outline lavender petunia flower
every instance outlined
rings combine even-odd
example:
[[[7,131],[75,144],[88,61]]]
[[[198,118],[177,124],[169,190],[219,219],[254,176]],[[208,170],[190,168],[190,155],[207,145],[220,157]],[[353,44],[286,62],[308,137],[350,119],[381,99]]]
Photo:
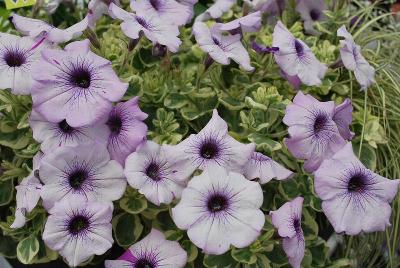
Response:
[[[51,208],[55,202],[65,199],[71,196],[83,196],[86,200],[112,201],[121,198],[126,188],[126,180],[123,174],[123,169],[119,163],[110,159],[108,152],[105,145],[90,143],[85,145],[61,147],[48,154],[43,157],[39,171],[40,178],[43,184],[41,195],[45,209]]]
[[[335,105],[333,101],[321,102],[309,95],[304,95],[300,90],[295,97],[292,104],[287,106],[285,115],[283,119],[284,123],[289,126],[288,130],[290,138],[286,139],[285,143],[289,150],[296,158],[305,159],[304,167],[306,171],[311,172],[315,171],[324,159],[330,157],[345,145],[345,141],[340,134],[337,126],[333,118],[335,110]]]
[[[20,37],[13,35],[4,33],[0,33],[0,88],[5,89],[10,88],[12,93],[24,95],[30,94],[33,81],[31,74],[32,66],[34,63],[40,60],[40,51],[43,49],[49,47],[42,40],[36,41],[28,37]]]
[[[134,10],[137,16],[144,17],[157,17],[165,23],[180,26],[186,24],[186,23],[192,14],[191,6],[181,4],[174,0],[132,0],[130,5],[132,10]]]
[[[204,12],[198,16],[198,17],[194,20],[199,22],[201,21],[205,21],[212,18],[212,19],[216,19],[221,17],[225,12],[229,11],[236,2],[236,0],[215,0],[215,2]]]
[[[390,223],[391,207],[389,203],[395,198],[399,186],[400,180],[390,180],[372,172],[361,163],[354,154],[351,143],[348,143],[339,151],[329,159],[324,160],[320,167],[315,173],[315,178],[314,187],[318,197],[322,199],[322,208],[325,214],[337,233],[344,232],[349,235],[356,235],[362,232],[368,232],[383,231]]]
[[[259,183],[247,180],[243,175],[228,171],[220,167],[214,167],[216,168],[204,170],[202,174],[191,179],[187,187],[183,191],[181,200],[176,207],[172,208],[172,217],[175,223],[180,229],[187,230],[188,238],[198,247],[203,249],[204,253],[218,255],[222,254],[229,250],[230,245],[240,248],[249,246],[259,235],[265,221],[265,217],[260,208],[263,201],[263,196],[261,187]]]
[[[250,64],[250,58],[248,53],[244,47],[241,42],[241,34],[231,35],[223,35],[220,29],[221,24],[217,24],[213,26],[210,30],[206,24],[202,22],[195,22],[193,26],[193,32],[196,40],[201,49],[209,55],[212,59],[221,64],[225,65],[229,65],[231,59],[238,63],[242,68],[248,71],[252,71],[255,69]]]
[[[341,59],[345,67],[349,70],[354,71],[355,76],[360,85],[362,90],[364,90],[373,83],[375,82],[374,75],[375,77],[375,70],[366,60],[361,53],[361,47],[355,43],[351,34],[347,31],[345,26],[341,26],[337,31],[337,35],[346,39],[340,41],[341,46],[340,51]]]
[[[278,230],[279,235],[283,238],[283,248],[285,252],[289,259],[289,262],[293,268],[300,268],[301,263],[304,256],[305,250],[305,242],[303,232],[301,226],[301,219],[302,211],[303,197],[298,197],[293,200],[286,203],[277,210],[275,211],[271,211],[270,214],[272,218],[272,223]]]
[[[286,0],[244,0],[245,3],[249,6],[250,6],[252,11],[260,11],[269,15],[276,16],[280,16],[284,9],[286,5]]]
[[[178,242],[166,240],[164,234],[153,228],[150,233],[143,239],[129,247],[127,251],[116,260],[105,260],[105,268],[120,268],[124,267],[141,268],[141,267],[154,268],[160,267],[167,268],[180,268],[184,267],[187,261],[187,252],[180,246]]]
[[[110,222],[112,218],[113,206],[112,202],[104,202],[88,201],[81,197],[73,197],[56,203],[49,213],[43,234],[43,239],[46,245],[51,249],[60,253],[71,267],[75,267],[87,260],[94,255],[101,255],[111,248],[113,243],[112,232],[112,225]]]
[[[147,130],[147,126],[142,121],[147,118],[147,114],[141,111],[138,105],[139,97],[135,97],[128,101],[119,103],[112,110],[106,123],[111,132],[108,141],[108,149],[111,159],[114,159],[119,162],[122,166],[125,164],[125,160],[128,155],[135,151],[139,144],[146,140]]]
[[[254,32],[256,32],[260,31],[262,18],[261,17],[261,12],[257,11],[255,12],[227,23],[222,24],[219,29],[222,31],[228,31],[231,33]]]
[[[280,20],[275,27],[273,35],[273,47],[278,47],[279,51],[274,54],[275,60],[283,71],[290,76],[298,76],[301,82],[309,86],[320,85],[327,69],[326,65],[319,62],[308,46],[302,41],[294,37],[283,24]]]
[[[168,150],[164,149],[169,145],[163,145],[161,146],[151,141],[147,141],[139,146],[135,152],[128,156],[125,167],[125,175],[128,181],[129,185],[138,190],[151,202],[157,205],[163,203],[167,204],[171,203],[174,198],[179,198],[183,189],[186,187],[186,183],[193,170],[187,161],[183,160],[177,160],[173,154],[168,154]]]
[[[80,36],[84,30],[88,27],[88,17],[86,17],[81,21],[74,25],[68,28],[64,29],[60,29],[53,26],[43,21],[36,19],[29,18],[13,14],[12,17],[12,22],[17,30],[23,34],[31,37],[40,39],[43,38],[49,42],[55,44],[64,43],[69,41]]]
[[[352,115],[353,109],[351,100],[347,97],[340,105],[336,106],[335,105],[335,110],[333,118],[338,128],[339,132],[343,138],[347,140],[351,140],[355,134],[351,132],[350,128],[349,128],[352,122]]]
[[[246,165],[244,168],[244,174],[247,179],[252,180],[258,178],[260,179],[259,183],[264,184],[275,178],[278,180],[285,180],[289,178],[293,175],[293,172],[285,168],[270,158],[258,152],[254,152],[251,157],[250,161]]]
[[[49,122],[42,116],[33,109],[30,116],[29,121],[33,134],[33,138],[41,144],[41,150],[45,153],[50,153],[59,147],[66,146],[75,146],[80,144],[84,144],[92,142],[97,142],[101,144],[106,144],[110,132],[107,126],[99,124],[94,126],[80,127],[76,128],[69,126],[65,119],[57,123],[53,123]]]
[[[255,149],[255,144],[243,144],[237,141],[228,134],[228,128],[227,124],[218,114],[217,110],[214,110],[212,118],[204,128],[196,135],[193,134],[176,146],[171,147],[171,152],[167,155],[176,155],[178,159],[185,159],[190,162],[193,172],[196,168],[203,169],[212,166],[222,166],[228,169],[229,171],[242,172],[244,165],[246,165]]]
[[[32,89],[33,108],[50,122],[57,123],[65,119],[68,124],[73,127],[79,127],[94,124],[107,117],[112,109],[112,102],[119,101],[127,90],[128,84],[122,83],[112,68],[111,62],[91,52],[89,48],[89,39],[74,42],[67,45],[64,50],[43,50],[42,55],[42,59],[35,67],[32,71],[32,77],[36,80]]]
[[[127,12],[111,2],[109,9],[109,12],[112,17],[118,19],[122,20],[121,28],[125,35],[132,39],[136,40],[140,38],[143,33],[154,44],[160,43],[159,44],[167,46],[171,52],[177,52],[179,47],[182,42],[178,37],[179,33],[179,29],[176,25],[170,24],[163,21],[156,15],[146,16],[146,17]]]
[[[23,179],[19,185],[15,187],[17,191],[16,197],[16,201],[17,205],[15,213],[15,219],[10,228],[20,228],[24,226],[26,222],[25,216],[33,210],[37,204],[40,198],[40,193],[42,186],[39,180],[35,175],[35,171],[39,168],[41,159],[43,155],[40,151],[33,157],[33,169],[29,176]]]
[[[96,24],[96,23],[104,14],[108,14],[109,6],[111,3],[115,3],[116,5],[120,5],[120,1],[118,0],[90,0],[88,4],[88,23],[89,27],[94,28]]]
[[[304,20],[304,28],[307,33],[314,34],[318,34],[318,33],[314,28],[313,26],[316,21],[321,21],[325,19],[325,15],[324,15],[323,11],[327,9],[327,7],[324,0],[297,0],[296,6],[296,10],[300,13],[301,18]]]

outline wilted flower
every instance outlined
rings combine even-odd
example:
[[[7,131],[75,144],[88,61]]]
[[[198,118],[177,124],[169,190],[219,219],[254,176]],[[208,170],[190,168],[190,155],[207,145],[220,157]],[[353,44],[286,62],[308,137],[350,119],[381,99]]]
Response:
[[[283,248],[285,252],[289,259],[289,262],[293,268],[300,268],[301,263],[304,256],[305,250],[305,242],[303,232],[301,226],[301,219],[302,211],[303,197],[298,197],[293,200],[286,203],[277,210],[275,211],[271,211],[270,214],[272,218],[272,223],[278,230],[279,235],[283,238]]]
[[[71,196],[82,196],[87,200],[112,201],[121,198],[126,188],[126,180],[123,174],[123,170],[120,164],[114,160],[110,160],[109,153],[104,145],[92,143],[72,147],[68,146],[61,147],[48,154],[43,157],[39,171],[40,178],[43,184],[41,195],[45,209],[51,208],[55,202],[65,199]]]
[[[171,52],[177,52],[179,47],[182,41],[178,38],[179,32],[177,25],[174,25],[161,20],[157,15],[149,15],[145,17],[130,13],[122,9],[115,4],[111,3],[109,9],[110,15],[114,18],[122,20],[121,29],[125,35],[132,39],[136,40],[140,38],[143,33],[154,44],[160,43],[159,44],[167,46]]]
[[[64,50],[43,50],[42,55],[42,60],[38,62],[32,72],[32,77],[36,80],[32,89],[33,108],[51,122],[57,123],[65,119],[69,126],[78,127],[94,124],[107,117],[112,108],[112,103],[121,99],[128,87],[128,83],[122,83],[112,68],[111,62],[91,52],[89,48],[89,39],[74,42],[67,45]]]
[[[161,146],[151,141],[147,141],[139,146],[135,152],[127,157],[125,167],[125,175],[128,181],[129,185],[136,189],[145,196],[148,200],[157,205],[163,203],[167,204],[171,203],[174,198],[179,198],[183,189],[186,185],[187,180],[193,171],[188,162],[184,160],[177,160],[173,154],[168,154],[166,148],[168,145]]]
[[[153,268],[159,267],[168,268],[180,268],[184,267],[187,261],[187,255],[186,251],[182,249],[178,242],[166,240],[164,235],[159,231],[153,228],[150,233],[145,238],[129,247],[127,251],[116,260],[105,260],[105,268],[118,268],[127,267],[142,268],[140,267]]]
[[[335,110],[333,118],[338,128],[339,132],[343,138],[347,140],[351,140],[353,138],[354,134],[349,128],[352,122],[352,115],[353,109],[351,100],[347,97],[340,105],[336,106],[335,105]]]
[[[67,123],[65,119],[57,123],[53,123],[49,122],[42,116],[33,109],[29,119],[29,123],[33,133],[33,137],[37,142],[41,143],[41,150],[45,153],[52,153],[56,148],[64,146],[73,146],[93,142],[97,142],[101,144],[106,144],[108,138],[110,133],[107,126],[99,124],[98,125],[82,127],[72,127]]]
[[[253,11],[260,11],[269,15],[276,16],[280,16],[282,13],[284,9],[286,4],[286,0],[244,0],[244,2],[250,6]]]
[[[215,19],[220,18],[225,12],[229,11],[236,2],[236,0],[215,0],[215,2],[204,12],[198,16],[195,20],[201,22],[199,21],[204,21],[210,19],[210,18]]]
[[[31,37],[32,38],[39,39],[43,38],[49,42],[55,44],[64,43],[69,41],[80,36],[84,30],[88,27],[88,17],[86,17],[81,21],[68,28],[64,29],[60,29],[53,26],[43,21],[36,19],[29,18],[13,14],[12,17],[12,22],[17,30],[23,34]]]
[[[262,18],[261,17],[261,12],[257,11],[255,12],[250,14],[234,20],[230,22],[222,24],[219,29],[222,31],[228,31],[233,34],[237,33],[248,32],[256,32],[260,31]]]
[[[351,143],[347,143],[344,147],[329,159],[324,160],[319,168],[315,173],[315,178],[314,187],[318,197],[322,199],[322,208],[325,214],[337,233],[344,232],[349,235],[358,235],[361,231],[368,232],[383,231],[390,223],[391,207],[389,203],[395,198],[399,186],[400,180],[390,180],[372,172],[361,163],[354,154]]]
[[[5,89],[10,88],[12,93],[24,95],[30,94],[33,81],[31,75],[32,65],[40,59],[40,51],[43,49],[48,47],[42,40],[36,41],[28,37],[20,37],[13,35],[4,33],[0,33],[0,88]]]
[[[104,14],[108,14],[109,8],[110,3],[114,3],[117,5],[121,4],[119,0],[90,0],[88,4],[88,21],[89,27],[94,28],[96,24],[96,23]]]
[[[341,59],[345,67],[349,70],[354,71],[355,76],[360,85],[362,90],[364,90],[373,83],[375,82],[374,75],[375,77],[375,70],[366,60],[361,53],[361,47],[355,43],[351,34],[347,31],[345,26],[341,26],[337,31],[337,35],[346,39],[340,41],[341,46],[340,51]]]
[[[290,152],[296,157],[302,159],[306,159],[304,166],[305,170],[309,172],[315,171],[323,160],[330,157],[345,145],[345,141],[340,134],[337,126],[333,118],[335,111],[335,105],[333,101],[321,102],[309,95],[304,95],[300,90],[295,97],[292,104],[287,106],[285,115],[282,121],[289,126],[288,130],[290,137],[284,141]]]
[[[193,172],[196,168],[203,169],[212,166],[221,166],[226,168],[230,171],[242,172],[243,167],[250,160],[251,156],[255,149],[255,144],[243,144],[237,141],[228,134],[228,128],[227,124],[218,114],[217,110],[214,109],[212,118],[204,128],[197,134],[193,134],[179,144],[171,148],[176,152],[172,152],[168,155],[175,155],[179,159],[185,159],[190,162]]]
[[[19,185],[15,187],[17,191],[16,198],[16,202],[17,204],[15,214],[15,219],[10,228],[20,228],[24,226],[26,222],[25,216],[33,210],[37,204],[40,198],[40,193],[42,186],[39,180],[35,175],[35,171],[39,168],[41,159],[43,155],[40,151],[33,157],[33,169],[29,176],[23,179]]]
[[[258,152],[254,152],[251,157],[250,161],[245,165],[244,170],[244,174],[247,179],[252,180],[258,178],[260,179],[259,183],[264,184],[275,178],[278,180],[284,180],[292,176],[293,172],[285,168],[270,158]]]
[[[113,243],[112,232],[112,225],[110,222],[112,218],[113,206],[112,202],[106,202],[88,201],[82,197],[72,197],[56,203],[53,208],[49,211],[50,214],[47,219],[43,233],[43,240],[49,248],[58,252],[64,257],[70,266],[75,267],[87,260],[94,255],[101,255],[111,248]]]
[[[221,24],[215,24],[210,30],[206,24],[202,22],[195,22],[193,26],[193,32],[196,40],[201,49],[205,52],[215,61],[221,64],[226,65],[230,64],[230,59],[234,60],[237,63],[244,69],[248,71],[252,71],[255,69],[250,64],[250,58],[248,53],[244,47],[241,42],[241,34],[229,35],[223,35],[220,29]]]
[[[111,133],[108,140],[108,150],[112,159],[117,160],[122,165],[124,165],[126,157],[136,149],[139,144],[146,140],[147,130],[147,126],[142,121],[147,118],[147,114],[141,111],[138,105],[139,98],[134,96],[130,101],[118,103],[111,112],[106,123]]]
[[[324,20],[325,16],[323,12],[323,11],[327,9],[327,7],[324,0],[297,0],[296,6],[296,10],[300,13],[301,18],[304,20],[304,28],[307,33],[313,34],[317,34],[317,32],[313,27],[313,26],[316,21],[320,21]]]
[[[188,236],[193,243],[207,254],[212,254],[219,255],[225,253],[229,249],[231,244],[238,248],[248,247],[259,235],[265,221],[265,217],[260,208],[263,202],[263,195],[261,187],[259,183],[247,180],[243,175],[228,171],[220,167],[216,167],[211,169],[206,169],[202,174],[191,179],[188,184],[188,187],[183,190],[182,197],[177,206],[172,209],[172,217],[175,223],[180,229],[187,230]]]
[[[309,86],[320,85],[327,69],[326,65],[319,62],[308,46],[302,41],[294,37],[283,24],[281,21],[278,21],[275,27],[273,35],[273,47],[277,47],[280,49],[274,55],[276,61],[282,70],[289,76],[298,76],[301,82]]]

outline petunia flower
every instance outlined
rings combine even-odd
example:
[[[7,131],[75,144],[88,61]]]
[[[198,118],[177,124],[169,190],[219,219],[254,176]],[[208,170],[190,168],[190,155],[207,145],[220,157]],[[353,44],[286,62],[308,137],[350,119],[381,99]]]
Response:
[[[221,64],[226,65],[230,64],[230,59],[234,60],[237,63],[244,69],[248,71],[252,71],[255,69],[250,64],[250,58],[248,53],[241,42],[241,34],[229,35],[223,35],[220,29],[221,24],[215,24],[210,30],[206,24],[202,22],[195,22],[193,26],[193,33],[197,42],[201,49],[205,52],[215,61]]]
[[[270,15],[276,16],[280,16],[284,9],[286,5],[286,0],[244,0],[245,3],[250,7],[252,11],[261,11],[264,15],[264,13]]]
[[[71,267],[75,267],[87,260],[94,255],[101,255],[111,248],[113,243],[111,218],[112,220],[113,204],[110,202],[87,201],[84,197],[73,197],[57,202],[49,212],[50,214],[47,219],[43,233],[43,239],[46,245],[51,249],[58,252],[63,256]]]
[[[5,89],[10,88],[13,94],[24,95],[30,94],[33,81],[31,74],[33,64],[40,60],[40,51],[48,47],[42,40],[36,41],[28,37],[20,37],[5,33],[0,33],[0,88]]]
[[[325,214],[337,233],[345,233],[349,235],[356,235],[363,231],[364,232],[384,231],[386,227],[390,225],[391,208],[390,204],[397,194],[400,180],[389,180],[373,172],[365,167],[357,158],[354,154],[351,143],[347,143],[344,147],[330,158],[323,161],[320,167],[315,173],[315,178],[314,185],[316,194],[322,199],[322,208]]]
[[[193,177],[188,183],[188,187],[183,190],[182,197],[178,205],[172,208],[172,218],[179,229],[187,230],[188,238],[198,247],[203,249],[204,253],[209,254],[220,255],[228,251],[231,244],[237,248],[243,248],[249,246],[259,235],[265,221],[265,217],[260,208],[263,201],[263,195],[261,187],[259,183],[247,180],[243,175],[233,172],[229,172],[223,168],[219,167],[211,169],[206,169],[201,175]]]
[[[354,71],[355,76],[358,82],[361,86],[361,90],[366,90],[369,86],[375,82],[374,75],[375,77],[375,70],[366,60],[361,53],[361,47],[355,43],[351,34],[347,31],[345,26],[341,26],[337,31],[337,35],[346,39],[340,41],[341,46],[340,51],[341,59],[345,67],[349,70]]]
[[[29,119],[29,123],[33,133],[33,137],[37,142],[41,143],[41,150],[45,153],[50,153],[58,147],[67,146],[75,146],[80,144],[84,144],[92,142],[97,142],[101,144],[106,144],[110,132],[107,126],[99,124],[94,126],[78,127],[76,128],[69,126],[65,119],[57,123],[53,123],[49,122],[42,116],[33,109]]]
[[[90,0],[88,4],[88,23],[89,27],[94,28],[96,24],[97,21],[105,14],[109,14],[109,6],[111,3],[115,3],[116,5],[120,5],[120,1],[118,0]]]
[[[121,25],[121,28],[125,35],[132,39],[136,40],[140,38],[143,33],[154,44],[159,43],[159,44],[167,46],[171,52],[177,52],[180,45],[183,42],[178,38],[179,32],[177,25],[170,24],[163,21],[156,15],[148,16],[145,17],[130,13],[122,9],[113,3],[111,3],[109,8],[109,12],[112,17],[123,21]]]
[[[293,175],[293,172],[285,168],[270,158],[258,152],[254,152],[251,156],[250,161],[245,165],[244,170],[244,175],[247,179],[252,180],[258,178],[260,179],[259,183],[264,184],[275,178],[278,180],[285,180],[289,178]]]
[[[324,20],[325,16],[323,12],[327,9],[327,7],[324,0],[297,0],[296,5],[296,9],[300,14],[301,17],[304,21],[304,28],[307,33],[314,34],[318,34],[318,33],[314,28],[313,26],[315,22]]]
[[[51,208],[55,202],[65,199],[71,196],[82,196],[87,200],[112,201],[121,198],[126,188],[126,180],[123,174],[123,170],[120,164],[114,160],[110,160],[109,154],[105,145],[91,143],[74,146],[66,146],[58,148],[52,153],[46,154],[43,158],[39,170],[40,178],[43,184],[41,195],[45,209]]]
[[[303,232],[301,226],[301,219],[302,211],[303,197],[298,197],[293,200],[286,203],[277,210],[275,211],[271,211],[270,214],[272,218],[272,223],[278,230],[279,235],[283,238],[283,248],[285,252],[289,259],[289,262],[293,268],[300,268],[301,263],[304,256],[305,250],[305,242]]]
[[[147,130],[146,124],[141,122],[147,118],[147,114],[141,111],[138,105],[139,98],[134,96],[130,101],[118,103],[111,112],[106,123],[110,131],[110,135],[108,139],[108,149],[111,158],[119,162],[123,167],[126,158],[129,154],[135,151],[139,144],[146,140]]]
[[[36,64],[32,72],[32,77],[36,80],[32,89],[32,94],[33,108],[47,120],[54,123],[57,123],[65,119],[68,124],[73,127],[79,127],[94,124],[107,117],[112,109],[112,102],[119,101],[127,90],[128,84],[121,82],[112,68],[111,62],[97,55],[90,51],[89,46],[90,43],[88,39],[81,41],[77,41],[69,44],[62,50],[43,50],[42,55],[42,60]]]
[[[131,9],[135,11],[136,15],[143,17],[157,17],[165,23],[180,26],[184,25],[188,20],[192,14],[193,11],[191,10],[192,6],[186,5],[181,4],[174,0],[132,0],[130,5]]]
[[[335,105],[333,101],[321,102],[309,95],[304,95],[300,90],[295,97],[292,104],[287,106],[285,115],[282,121],[289,127],[288,131],[291,138],[286,139],[285,143],[289,150],[296,158],[305,159],[304,167],[306,171],[311,172],[315,171],[324,159],[330,157],[345,145],[345,141],[341,135],[333,118],[335,111]]]
[[[348,98],[347,98],[339,105],[335,106],[335,110],[334,114],[333,119],[335,122],[342,137],[347,140],[351,140],[355,134],[350,130],[350,126],[352,122],[352,111],[353,113],[352,101]]]
[[[40,194],[42,186],[35,172],[39,168],[41,159],[44,155],[39,151],[33,158],[33,169],[29,176],[23,179],[19,185],[15,187],[17,191],[16,198],[16,202],[17,204],[15,213],[15,217],[14,221],[10,227],[13,228],[20,228],[24,226],[26,222],[26,214],[31,212],[36,206],[40,198]]]
[[[141,267],[154,268],[158,267],[169,268],[180,268],[184,267],[187,261],[187,252],[180,246],[178,242],[166,240],[164,234],[153,228],[148,235],[138,242],[129,247],[127,251],[116,260],[105,260],[105,268],[112,268],[133,267],[137,268]]]
[[[309,86],[318,85],[322,83],[321,79],[323,78],[326,72],[327,68],[325,64],[319,62],[308,46],[302,41],[294,37],[283,24],[281,21],[278,21],[274,29],[272,46],[280,48],[278,52],[274,53],[275,60],[283,71],[290,76],[298,76],[301,82]]]
[[[169,155],[175,155],[179,159],[185,159],[190,162],[193,171],[198,168],[203,170],[208,167],[213,166],[222,166],[231,171],[242,172],[243,167],[246,165],[255,149],[255,144],[243,144],[237,141],[228,134],[228,125],[218,114],[217,110],[214,110],[212,117],[205,127],[197,134],[193,134],[176,146],[171,147]]]
[[[147,141],[140,145],[135,152],[128,156],[126,160],[125,168],[124,172],[130,186],[138,190],[151,202],[157,205],[163,203],[167,204],[171,203],[174,198],[179,198],[183,189],[186,187],[187,180],[192,173],[193,170],[187,161],[178,159],[172,154],[168,154],[167,145],[163,145],[161,146],[151,141]]]
[[[215,2],[205,11],[196,18],[195,21],[199,22],[208,20],[209,19],[217,19],[221,17],[225,12],[229,11],[236,2],[236,0],[215,0]]]
[[[44,38],[46,40],[51,43],[58,44],[67,42],[82,35],[83,31],[88,27],[88,17],[86,17],[81,21],[65,29],[60,29],[53,26],[41,20],[24,17],[13,13],[12,18],[12,22],[17,30],[24,35],[30,36],[31,38],[38,39]]]
[[[228,31],[231,33],[253,32],[258,32],[261,27],[261,23],[262,19],[260,10],[255,12],[247,15],[229,22],[227,23],[222,24],[219,29],[222,31]]]

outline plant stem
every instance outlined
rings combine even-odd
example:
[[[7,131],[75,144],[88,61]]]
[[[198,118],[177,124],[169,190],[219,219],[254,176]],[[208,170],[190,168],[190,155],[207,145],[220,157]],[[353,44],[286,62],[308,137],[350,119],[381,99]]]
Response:
[[[364,137],[365,126],[366,122],[367,110],[367,99],[368,95],[367,90],[365,90],[364,99],[364,110],[363,121],[361,137],[359,149],[358,156],[358,158],[360,158],[362,150],[362,146]]]

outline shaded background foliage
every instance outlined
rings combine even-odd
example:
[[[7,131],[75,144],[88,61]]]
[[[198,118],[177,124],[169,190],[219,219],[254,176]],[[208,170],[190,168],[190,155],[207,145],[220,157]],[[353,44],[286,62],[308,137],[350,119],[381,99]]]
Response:
[[[235,63],[225,66],[215,64],[205,71],[203,64],[206,55],[196,45],[189,26],[181,28],[182,45],[178,54],[167,53],[164,57],[153,56],[151,44],[144,39],[131,53],[127,48],[129,41],[121,32],[118,24],[107,17],[103,17],[96,28],[98,47],[92,47],[94,52],[112,61],[114,68],[122,79],[130,83],[124,100],[140,95],[140,107],[150,115],[146,122],[149,127],[148,138],[160,143],[176,144],[190,134],[198,132],[207,122],[213,109],[217,108],[223,118],[228,122],[231,135],[241,142],[253,142],[257,144],[257,150],[266,154],[297,173],[293,179],[286,182],[273,181],[263,186],[264,198],[262,209],[266,214],[299,195],[305,197],[302,224],[306,240],[306,253],[303,263],[304,267],[399,267],[400,196],[393,203],[392,225],[384,232],[356,236],[352,238],[335,234],[321,210],[320,202],[313,190],[313,178],[303,170],[301,162],[292,157],[283,144],[287,129],[282,120],[286,106],[296,93],[279,74],[279,70],[271,55],[258,55],[249,48],[250,40],[254,39],[267,45],[272,43],[272,26],[265,25],[259,33],[245,34],[244,39],[256,70],[252,73],[241,71]],[[291,1],[281,18],[295,36],[305,41],[312,49],[318,59],[328,64],[334,63],[339,56],[337,30],[343,23],[351,30],[356,40],[363,48],[363,54],[376,70],[376,83],[365,92],[361,92],[353,75],[345,69],[330,69],[324,79],[321,87],[302,87],[302,90],[322,100],[333,100],[338,103],[348,96],[352,99],[354,108],[352,129],[356,134],[353,144],[363,163],[380,174],[390,178],[400,178],[400,56],[400,25],[387,10],[396,1],[376,1],[372,4],[367,2],[338,0],[333,10],[327,12],[327,20],[316,26],[321,36],[304,36],[299,16],[294,9],[294,1]],[[6,90],[0,90],[0,254],[25,264],[46,263],[58,259],[58,254],[48,249],[41,238],[46,218],[46,211],[39,205],[28,217],[28,223],[21,229],[10,229],[15,209],[15,185],[30,173],[32,158],[41,146],[34,141],[27,121],[31,110],[31,99],[27,96],[15,96]],[[107,258],[116,258],[126,248],[144,236],[153,227],[163,230],[169,239],[178,241],[188,253],[188,267],[288,267],[287,259],[282,250],[280,239],[268,219],[261,235],[250,247],[239,249],[233,248],[222,256],[205,255],[190,242],[185,232],[177,229],[170,216],[170,208],[175,205],[155,207],[134,189],[128,188],[123,198],[115,203],[113,223],[114,248],[102,256],[96,256],[87,263],[102,266],[102,261]],[[17,10],[19,14],[42,18],[57,26],[68,26],[83,18],[86,11],[77,9],[70,5],[61,5],[55,14],[49,16],[35,7]],[[0,11],[0,31],[15,33],[7,19],[10,13],[2,7]],[[240,2],[232,10],[223,16],[223,21],[228,21],[242,14]],[[202,13],[210,1],[200,1],[195,7],[196,14]],[[357,16],[356,24],[350,25],[350,20]]]

